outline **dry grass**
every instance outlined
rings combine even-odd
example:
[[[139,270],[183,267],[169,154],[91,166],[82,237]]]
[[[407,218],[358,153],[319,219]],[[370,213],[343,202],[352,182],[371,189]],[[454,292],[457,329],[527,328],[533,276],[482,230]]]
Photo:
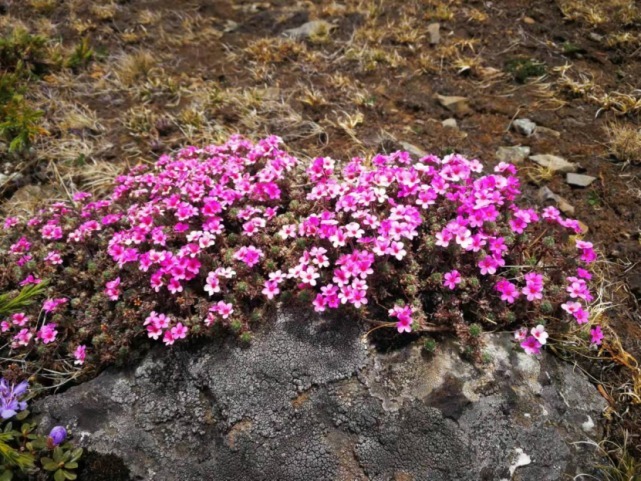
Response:
[[[606,130],[609,141],[608,145],[610,153],[618,160],[624,162],[637,163],[641,163],[641,128],[630,123],[620,122],[613,122],[607,125]]]

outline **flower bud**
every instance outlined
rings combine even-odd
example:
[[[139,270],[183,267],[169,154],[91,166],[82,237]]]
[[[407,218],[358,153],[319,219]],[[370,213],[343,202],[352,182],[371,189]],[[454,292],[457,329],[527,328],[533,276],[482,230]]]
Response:
[[[57,446],[64,442],[67,436],[67,430],[62,426],[56,426],[49,432],[49,438],[54,446]]]

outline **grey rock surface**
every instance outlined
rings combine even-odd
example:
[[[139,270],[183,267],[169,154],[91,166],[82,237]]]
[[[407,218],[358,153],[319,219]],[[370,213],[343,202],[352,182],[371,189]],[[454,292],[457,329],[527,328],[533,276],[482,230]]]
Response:
[[[530,154],[530,147],[526,146],[502,146],[497,149],[496,156],[497,160],[501,162],[511,163],[518,164],[522,163]]]
[[[587,187],[593,183],[596,179],[596,177],[591,176],[583,174],[567,173],[566,176],[566,182],[570,185],[580,187]]]
[[[513,128],[517,131],[526,136],[530,136],[534,133],[537,128],[536,123],[527,118],[518,119],[514,120],[513,124]]]
[[[552,481],[589,472],[596,459],[593,449],[586,441],[599,436],[598,419],[606,404],[582,373],[546,354],[537,359],[512,350],[510,336],[488,335],[485,349],[493,360],[480,369],[462,360],[454,343],[442,343],[433,356],[426,356],[418,345],[410,345],[386,354],[376,353],[363,339],[363,327],[346,319],[325,319],[311,313],[291,311],[266,324],[249,348],[240,348],[227,341],[152,352],[137,366],[123,371],[111,370],[86,383],[42,400],[37,406],[42,416],[41,427],[45,430],[61,422],[69,424],[83,445],[99,453],[112,453],[122,458],[136,479],[172,481],[273,480],[297,481],[324,480],[499,480]],[[590,419],[597,424],[587,432],[582,428]]]
[[[561,172],[565,173],[572,172],[576,172],[578,169],[578,165],[568,161],[564,158],[559,156],[548,154],[538,154],[536,155],[531,155],[529,159],[541,166],[555,172]]]

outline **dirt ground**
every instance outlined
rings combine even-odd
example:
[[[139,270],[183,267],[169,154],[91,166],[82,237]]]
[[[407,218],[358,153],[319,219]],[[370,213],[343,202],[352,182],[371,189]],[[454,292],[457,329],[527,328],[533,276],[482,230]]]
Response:
[[[68,191],[81,188],[103,193],[113,178],[126,167],[151,160],[182,145],[218,142],[234,131],[256,139],[267,134],[281,135],[291,152],[304,158],[325,156],[342,159],[404,148],[441,154],[459,152],[494,166],[499,146],[529,146],[532,154],[554,154],[578,165],[580,172],[596,178],[587,188],[569,186],[565,178],[526,159],[519,163],[527,196],[536,203],[543,185],[564,198],[574,209],[574,215],[590,229],[586,237],[598,245],[608,277],[604,292],[612,306],[607,313],[625,351],[641,360],[641,315],[638,308],[641,285],[641,137],[638,123],[641,110],[641,6],[622,0],[460,1],[455,0],[265,1],[162,0],[112,1],[3,0],[0,4],[0,29],[5,36],[18,27],[47,38],[45,70],[32,81],[25,96],[33,108],[43,111],[42,130],[28,150],[10,154],[6,143],[0,151],[0,191],[4,212],[26,210],[42,199],[65,198]],[[609,414],[614,440],[629,430],[628,450],[641,453],[641,377],[635,362],[619,351],[609,359],[588,366],[613,408]],[[63,67],[56,59],[70,55],[84,40],[92,55],[79,66]],[[529,118],[539,126],[530,137],[516,130],[514,120]],[[448,109],[437,95],[466,97]],[[443,126],[446,119],[456,119],[457,127]],[[313,20],[306,33],[294,30]]]

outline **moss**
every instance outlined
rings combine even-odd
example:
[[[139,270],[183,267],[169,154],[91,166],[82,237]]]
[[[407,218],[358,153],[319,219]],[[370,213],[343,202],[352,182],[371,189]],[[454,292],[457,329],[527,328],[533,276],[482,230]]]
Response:
[[[505,70],[513,76],[514,80],[520,83],[524,83],[529,79],[543,76],[546,72],[546,68],[545,64],[530,58],[514,58],[509,60],[505,64]]]

